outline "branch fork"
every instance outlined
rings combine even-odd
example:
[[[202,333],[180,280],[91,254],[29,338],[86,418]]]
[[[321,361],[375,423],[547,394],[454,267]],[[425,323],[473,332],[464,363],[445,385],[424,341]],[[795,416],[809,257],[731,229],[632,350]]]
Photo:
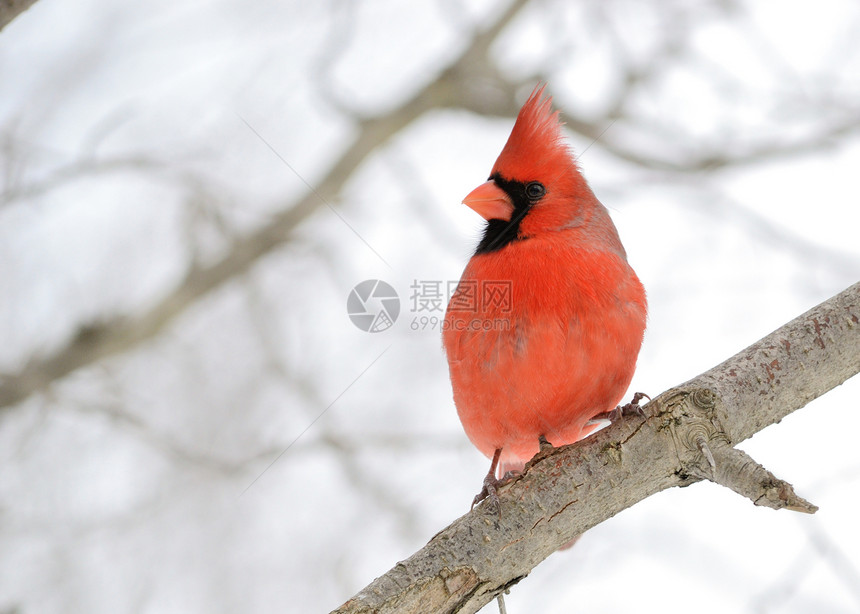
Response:
[[[721,402],[717,392],[709,388],[694,388],[683,390],[677,389],[666,392],[648,406],[648,410],[656,411],[659,424],[671,432],[678,454],[683,476],[687,484],[702,480],[707,480],[726,487],[751,500],[755,505],[778,509],[784,509],[811,514],[817,511],[818,507],[798,496],[790,483],[778,478],[743,451],[733,447],[718,418],[717,405]]]

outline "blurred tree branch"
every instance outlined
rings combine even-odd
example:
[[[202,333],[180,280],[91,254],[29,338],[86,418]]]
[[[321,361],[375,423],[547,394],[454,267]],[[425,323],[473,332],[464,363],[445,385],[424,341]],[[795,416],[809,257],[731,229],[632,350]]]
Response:
[[[722,484],[751,499],[757,505],[814,513],[817,508],[796,495],[791,485],[777,478],[734,446],[860,372],[860,282],[802,315],[707,372],[660,395],[645,407],[647,418],[625,419],[577,444],[540,453],[528,463],[522,476],[503,488],[501,511],[498,518],[480,506],[436,534],[425,547],[381,576],[337,610],[337,614],[368,612],[474,612],[524,578],[532,569],[570,539],[653,494],[673,486],[686,486],[703,479]]]
[[[160,333],[180,314],[202,296],[245,273],[261,258],[288,241],[295,228],[327,202],[332,200],[368,155],[429,110],[459,105],[462,96],[478,95],[475,90],[462,81],[473,75],[473,66],[491,65],[487,57],[487,50],[492,42],[526,4],[526,0],[518,0],[510,5],[493,25],[475,36],[471,43],[446,71],[398,107],[382,116],[359,119],[359,134],[320,182],[316,190],[308,193],[294,204],[288,205],[266,225],[236,240],[223,258],[211,265],[192,265],[179,285],[147,312],[129,318],[118,318],[82,326],[75,337],[49,356],[33,358],[17,373],[4,375],[0,380],[0,407],[10,407],[76,370],[130,349]],[[469,106],[480,107],[483,112],[511,112],[515,107],[515,87],[499,87],[499,93],[505,102],[490,110],[475,100]]]
[[[77,333],[50,354],[32,356],[20,369],[0,376],[0,407],[11,407],[77,370],[129,350],[161,333],[181,314],[207,294],[247,273],[257,262],[290,241],[298,227],[323,206],[333,201],[368,156],[429,111],[450,108],[464,109],[482,115],[509,116],[516,113],[521,86],[549,76],[544,70],[512,80],[498,66],[491,51],[501,34],[530,2],[517,0],[499,13],[496,22],[473,36],[466,48],[434,78],[395,108],[375,116],[364,116],[337,99],[324,77],[320,83],[320,93],[332,106],[355,121],[357,135],[315,187],[295,202],[287,202],[264,225],[251,232],[231,237],[228,249],[219,261],[202,263],[192,259],[181,282],[146,311],[125,317],[109,316],[98,322],[80,323]],[[645,169],[676,173],[696,173],[790,155],[826,147],[860,129],[860,118],[851,105],[820,120],[818,129],[805,136],[781,141],[776,134],[736,143],[730,141],[698,145],[696,150],[663,151],[658,148],[645,149],[612,134],[604,135],[609,121],[619,120],[614,130],[623,132],[625,127],[638,126],[659,134],[661,128],[648,125],[651,120],[630,111],[631,101],[677,59],[691,53],[684,28],[669,29],[669,37],[651,60],[639,58],[632,50],[621,51],[625,64],[618,90],[601,117],[568,110],[564,113],[568,127],[589,139],[600,139],[600,146],[615,156]],[[36,196],[83,175],[129,169],[162,170],[160,164],[137,155],[101,160],[92,156],[59,169],[37,183],[10,187],[0,198],[0,204]],[[319,63],[324,76],[343,47],[343,36],[339,29]],[[616,45],[623,47],[624,35],[609,28]],[[666,137],[684,142],[677,133]]]
[[[36,0],[0,0],[0,31],[8,25],[13,20],[35,3]]]
[[[85,14],[44,3],[5,32],[0,159],[0,293],[4,310],[0,399],[4,445],[3,562],[15,574],[0,609],[62,609],[69,601],[93,613],[182,600],[198,610],[273,609],[281,601],[306,611],[331,609],[383,571],[374,562],[404,558],[468,505],[447,514],[421,494],[446,482],[474,453],[453,417],[433,414],[445,400],[436,336],[391,330],[403,351],[320,419],[373,341],[350,328],[339,299],[362,266],[322,199],[291,190],[294,183],[232,112],[239,109],[298,169],[313,169],[313,188],[348,219],[373,226],[373,245],[402,273],[440,275],[464,256],[466,223],[447,196],[464,162],[506,136],[517,108],[537,80],[547,80],[578,152],[593,171],[596,191],[638,237],[643,268],[654,267],[649,288],[672,335],[673,315],[709,308],[767,275],[771,295],[799,301],[849,285],[859,266],[846,229],[851,191],[842,172],[858,140],[857,55],[858,10],[833,7],[808,24],[804,14],[726,0],[675,4],[433,0],[396,5],[337,0],[333,3],[263,3],[250,11],[230,1],[204,9],[108,2]],[[732,559],[745,531],[722,531],[687,513],[669,521],[676,545],[655,527],[644,539],[661,541],[652,559],[705,584],[736,582],[730,602],[761,594],[749,608],[804,610],[804,603],[839,604],[859,586],[847,516],[830,513],[775,537],[798,547],[793,567],[771,566],[768,549]],[[578,452],[604,477],[620,457],[614,493],[624,493],[640,477],[628,475],[644,431],[670,433],[693,394],[651,405],[649,421],[625,419]],[[687,484],[704,476],[756,497],[758,481],[735,481],[737,463],[757,468],[721,439],[694,430],[680,442],[694,445]],[[859,475],[834,463],[800,493],[830,511]],[[503,522],[548,474],[563,452],[544,459],[505,493]],[[560,584],[530,581],[517,589],[556,601],[601,578],[579,573]],[[473,519],[497,550],[525,559],[539,551],[496,530],[486,511]],[[580,502],[534,529],[570,533],[565,517],[592,496],[588,484],[573,490]],[[654,240],[642,228],[676,214],[691,225],[675,224],[670,241]],[[714,266],[703,285],[676,283],[689,277],[702,282],[702,267],[673,258],[688,246]],[[35,1],[0,0],[0,30]],[[743,301],[719,324],[727,335],[754,328],[755,316],[736,324]],[[808,193],[800,175],[827,167],[820,189]],[[753,563],[768,574],[744,587],[738,570]],[[790,198],[760,199],[761,190],[798,184]],[[463,577],[451,558],[444,588],[455,594]],[[264,480],[238,501],[235,495],[281,455]],[[713,566],[685,566],[684,551],[715,558]],[[740,269],[733,252],[750,254],[759,266]],[[322,517],[339,520],[321,533],[307,529]],[[613,567],[629,558],[609,546]],[[313,427],[283,454],[291,439],[313,421]],[[44,578],[59,579],[57,590],[43,591]],[[475,599],[497,586],[489,581],[473,593]],[[851,452],[830,443],[834,460]],[[284,569],[296,586],[283,593]],[[57,21],[67,36],[44,30]]]

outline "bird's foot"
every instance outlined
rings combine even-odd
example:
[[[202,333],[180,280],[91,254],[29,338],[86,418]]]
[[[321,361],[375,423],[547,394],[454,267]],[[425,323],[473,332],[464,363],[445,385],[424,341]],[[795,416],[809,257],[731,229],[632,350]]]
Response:
[[[624,416],[631,415],[636,415],[642,417],[646,417],[642,407],[638,404],[643,398],[647,398],[650,402],[651,397],[645,393],[637,392],[633,395],[631,402],[624,405],[620,405],[610,411],[599,414],[593,417],[592,420],[608,420],[613,423]]]
[[[540,435],[538,440],[540,448],[540,452],[546,452],[553,449],[553,445],[548,441],[544,435]]]
[[[539,449],[530,460],[525,463],[523,471],[527,470],[535,464],[553,453],[556,448],[548,441],[544,435],[540,435],[538,439],[539,445]]]
[[[644,397],[651,401],[651,396],[641,392],[635,392],[631,401],[631,402],[622,406],[618,406],[615,411],[619,412],[618,418],[627,415],[637,415],[644,418],[646,416],[642,408],[639,403]]]
[[[509,471],[501,478],[496,478],[495,476],[502,450],[500,448],[495,450],[490,468],[484,479],[482,489],[474,498],[471,507],[472,510],[478,504],[485,501],[484,506],[490,512],[501,516],[501,506],[497,491],[498,488],[508,483],[516,477],[520,473],[516,471]]]
[[[498,494],[498,488],[507,484],[521,474],[517,471],[508,471],[500,478],[496,478],[493,474],[488,474],[484,479],[482,489],[474,498],[472,504],[472,509],[478,504],[483,502],[483,507],[490,513],[501,516],[501,503]]]

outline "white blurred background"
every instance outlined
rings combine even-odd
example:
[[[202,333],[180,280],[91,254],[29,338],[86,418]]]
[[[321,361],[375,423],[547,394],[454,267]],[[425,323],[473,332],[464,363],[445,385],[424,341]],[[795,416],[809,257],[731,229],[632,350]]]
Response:
[[[504,2],[485,0],[366,1],[39,2],[0,32],[0,550],[0,613],[324,612],[334,608],[467,510],[488,464],[465,438],[455,413],[438,327],[423,327],[410,299],[414,281],[456,281],[476,242],[482,221],[459,200],[486,177],[512,126],[513,115],[538,80],[547,80],[587,179],[611,213],[650,298],[649,328],[632,389],[657,394],[702,372],[860,278],[860,4],[831,0],[799,5],[778,2],[621,0]],[[741,446],[822,509],[814,517],[762,509],[711,483],[660,493],[592,530],[572,550],[552,555],[507,597],[508,612],[860,612],[860,535],[855,518],[860,477],[856,440],[860,381],[855,378]],[[385,332],[363,333],[347,318],[346,295],[364,279],[384,279],[401,295],[401,317]]]

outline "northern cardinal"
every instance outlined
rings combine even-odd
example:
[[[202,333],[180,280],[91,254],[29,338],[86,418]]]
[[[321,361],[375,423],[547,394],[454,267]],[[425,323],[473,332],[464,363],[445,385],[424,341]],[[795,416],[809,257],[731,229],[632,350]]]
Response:
[[[443,338],[458,415],[471,442],[493,462],[475,503],[489,496],[498,505],[496,490],[506,472],[519,470],[544,445],[560,446],[582,439],[598,425],[593,419],[616,408],[632,379],[646,324],[646,295],[629,262],[609,213],[589,188],[563,138],[557,110],[553,112],[551,98],[543,98],[544,86],[537,86],[520,111],[506,144],[494,165],[488,180],[467,195],[463,202],[487,220],[483,235],[448,305],[443,328]]]

